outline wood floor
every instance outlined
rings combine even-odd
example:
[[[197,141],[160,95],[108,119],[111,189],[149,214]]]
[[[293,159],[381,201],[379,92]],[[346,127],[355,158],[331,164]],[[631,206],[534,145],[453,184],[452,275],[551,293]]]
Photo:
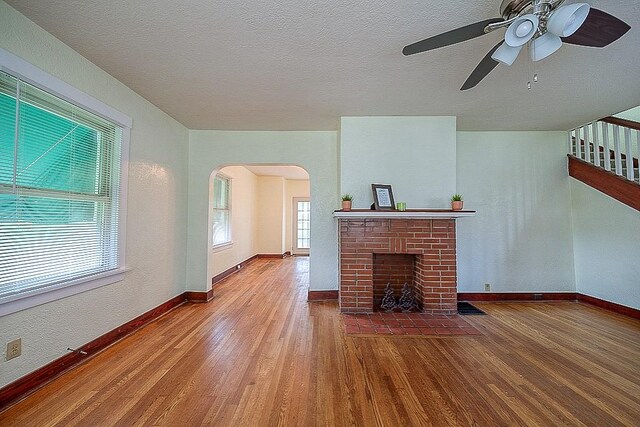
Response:
[[[188,426],[206,425],[225,426],[383,426],[539,426],[579,425],[599,426],[640,426],[640,322],[578,303],[478,303],[488,316],[468,316],[464,319],[482,332],[482,336],[442,337],[346,336],[335,302],[306,303],[308,258],[258,259],[216,288],[216,299],[208,304],[184,305],[113,346],[0,414],[1,426],[122,426],[145,425]]]

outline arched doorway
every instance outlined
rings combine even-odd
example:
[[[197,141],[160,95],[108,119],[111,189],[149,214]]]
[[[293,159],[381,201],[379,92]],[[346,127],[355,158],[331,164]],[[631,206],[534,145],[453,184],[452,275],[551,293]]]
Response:
[[[208,270],[213,284],[240,268],[249,260],[255,257],[279,257],[308,255],[311,244],[310,209],[311,202],[310,181],[309,175],[305,169],[294,165],[252,164],[223,165],[212,172],[209,181]]]

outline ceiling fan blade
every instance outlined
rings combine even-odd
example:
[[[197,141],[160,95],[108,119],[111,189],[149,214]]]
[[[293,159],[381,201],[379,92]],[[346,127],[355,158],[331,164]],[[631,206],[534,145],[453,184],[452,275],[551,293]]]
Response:
[[[478,37],[485,34],[485,28],[488,24],[505,21],[501,18],[492,18],[452,30],[417,42],[404,47],[403,54],[406,56],[427,51],[454,44]]]
[[[607,13],[595,8],[591,8],[588,17],[581,27],[572,35],[561,40],[566,43],[591,47],[604,47],[612,43],[621,37],[630,30],[630,26],[619,19]]]
[[[474,87],[488,75],[499,63],[491,57],[493,54],[500,46],[504,42],[500,41],[496,46],[492,48],[476,67],[470,75],[463,85],[460,90],[462,91],[470,89]]]

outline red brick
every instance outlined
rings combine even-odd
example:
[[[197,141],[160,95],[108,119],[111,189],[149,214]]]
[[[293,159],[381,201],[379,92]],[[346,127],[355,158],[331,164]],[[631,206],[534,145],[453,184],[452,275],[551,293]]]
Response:
[[[342,312],[366,313],[372,310],[373,301],[381,299],[386,283],[392,283],[398,297],[401,286],[406,282],[413,285],[416,296],[423,299],[426,311],[444,314],[455,311],[456,291],[455,220],[360,219],[358,220],[340,220],[340,266],[341,295],[345,300],[341,307]]]

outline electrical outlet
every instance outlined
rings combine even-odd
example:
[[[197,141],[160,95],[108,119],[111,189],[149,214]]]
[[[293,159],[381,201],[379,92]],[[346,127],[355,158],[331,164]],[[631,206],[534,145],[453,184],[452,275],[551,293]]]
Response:
[[[11,359],[15,358],[21,355],[21,338],[19,338],[7,344],[6,356],[7,361]]]
[[[485,293],[486,292],[490,292],[491,290],[491,285],[489,283],[485,283],[484,286]]]

